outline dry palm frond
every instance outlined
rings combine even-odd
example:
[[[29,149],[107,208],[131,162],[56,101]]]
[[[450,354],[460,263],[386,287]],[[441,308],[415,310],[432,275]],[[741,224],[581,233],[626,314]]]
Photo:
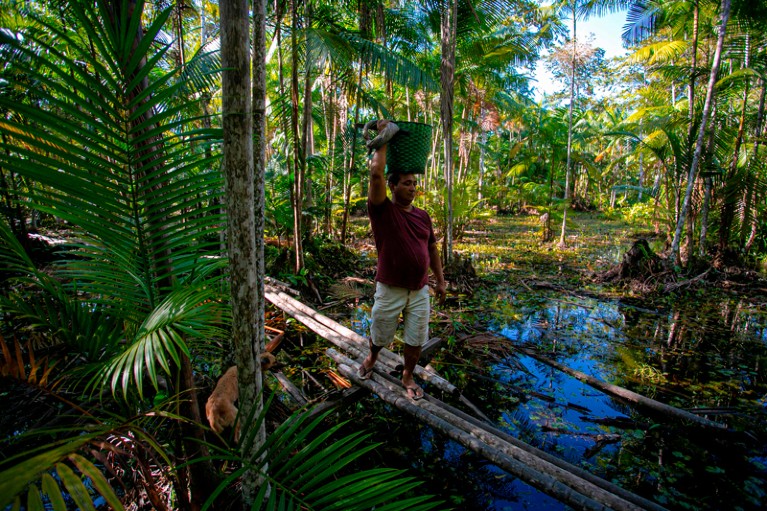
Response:
[[[351,382],[334,371],[329,369],[325,371],[327,375],[336,387],[340,389],[347,389],[352,387]]]
[[[25,362],[21,344],[17,339],[13,342],[14,352],[11,351],[2,335],[0,335],[0,348],[2,348],[3,358],[0,364],[0,375],[5,376],[25,381],[29,383],[44,387],[48,384],[48,379],[51,371],[56,363],[49,363],[47,356],[39,360],[35,357],[34,351],[29,343],[27,346],[27,361]]]
[[[333,284],[329,288],[329,294],[337,300],[348,301],[361,298],[364,296],[364,292],[359,288],[357,282],[345,279],[343,281]]]

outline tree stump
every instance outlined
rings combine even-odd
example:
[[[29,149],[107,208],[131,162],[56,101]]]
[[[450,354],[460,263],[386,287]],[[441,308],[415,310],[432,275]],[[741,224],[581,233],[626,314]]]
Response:
[[[653,252],[646,239],[638,239],[624,255],[622,261],[616,266],[604,272],[597,277],[601,281],[611,281],[646,280],[658,274],[663,273],[664,269],[662,259]]]
[[[452,260],[444,267],[444,274],[445,278],[456,291],[463,293],[472,293],[478,277],[476,271],[473,267],[470,257],[464,258],[457,252],[453,252]]]

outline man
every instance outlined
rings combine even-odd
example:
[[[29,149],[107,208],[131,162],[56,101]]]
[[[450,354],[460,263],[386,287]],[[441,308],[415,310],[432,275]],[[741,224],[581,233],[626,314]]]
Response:
[[[417,174],[401,174],[391,169],[388,178],[388,186],[391,191],[391,200],[387,196],[387,180],[384,175],[386,164],[387,142],[396,131],[396,126],[388,125],[391,121],[379,121],[377,127],[379,135],[367,144],[374,152],[370,165],[370,179],[368,195],[368,210],[378,255],[375,300],[372,312],[371,334],[369,341],[370,352],[359,368],[359,375],[363,380],[371,377],[379,352],[393,341],[401,313],[404,320],[404,368],[402,374],[402,383],[411,399],[416,400],[423,397],[423,390],[415,383],[413,375],[423,344],[427,341],[430,312],[428,274],[430,267],[436,279],[435,294],[439,304],[444,303],[446,288],[438,247],[429,214],[412,205],[416,192]]]

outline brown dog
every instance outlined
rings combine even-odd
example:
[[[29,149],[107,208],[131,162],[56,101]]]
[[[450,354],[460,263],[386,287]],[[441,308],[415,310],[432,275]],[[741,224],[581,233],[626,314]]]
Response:
[[[206,415],[211,428],[216,432],[220,434],[226,428],[234,425],[238,410],[234,404],[238,399],[239,393],[237,373],[237,366],[232,366],[223,374],[206,403]],[[235,442],[239,441],[239,423],[235,429]]]
[[[226,428],[234,425],[239,410],[234,404],[238,399],[239,394],[237,366],[232,366],[221,377],[206,403],[206,415],[211,428],[219,434]],[[260,354],[262,372],[276,365],[276,357],[268,352]],[[239,423],[235,424],[234,438],[235,442],[239,442]]]

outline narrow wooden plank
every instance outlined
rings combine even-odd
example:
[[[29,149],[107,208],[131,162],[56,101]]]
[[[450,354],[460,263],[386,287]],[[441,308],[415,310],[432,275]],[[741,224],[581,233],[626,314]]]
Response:
[[[598,510],[613,509],[617,511],[637,511],[647,509],[659,511],[663,508],[647,501],[648,505],[643,507],[641,497],[637,497],[638,502],[628,500],[607,489],[611,483],[605,482],[604,486],[595,484],[592,480],[586,479],[540,456],[534,451],[521,448],[504,440],[477,421],[468,421],[455,414],[443,403],[430,397],[417,401],[408,399],[398,381],[377,374],[368,380],[360,380],[357,376],[357,363],[331,348],[327,354],[336,361],[340,372],[360,385],[370,389],[385,401],[410,414],[480,455],[534,487],[576,509],[587,510]]]
[[[348,352],[358,359],[367,355],[368,343],[366,338],[347,328],[287,295],[283,293],[275,293],[273,288],[265,285],[265,297],[270,302],[295,318],[319,335],[337,346],[341,349]],[[445,392],[456,396],[460,394],[459,389],[436,373],[421,366],[415,366],[415,375]],[[379,354],[379,361],[393,370],[398,366],[402,365],[402,358],[387,349],[383,349]]]

